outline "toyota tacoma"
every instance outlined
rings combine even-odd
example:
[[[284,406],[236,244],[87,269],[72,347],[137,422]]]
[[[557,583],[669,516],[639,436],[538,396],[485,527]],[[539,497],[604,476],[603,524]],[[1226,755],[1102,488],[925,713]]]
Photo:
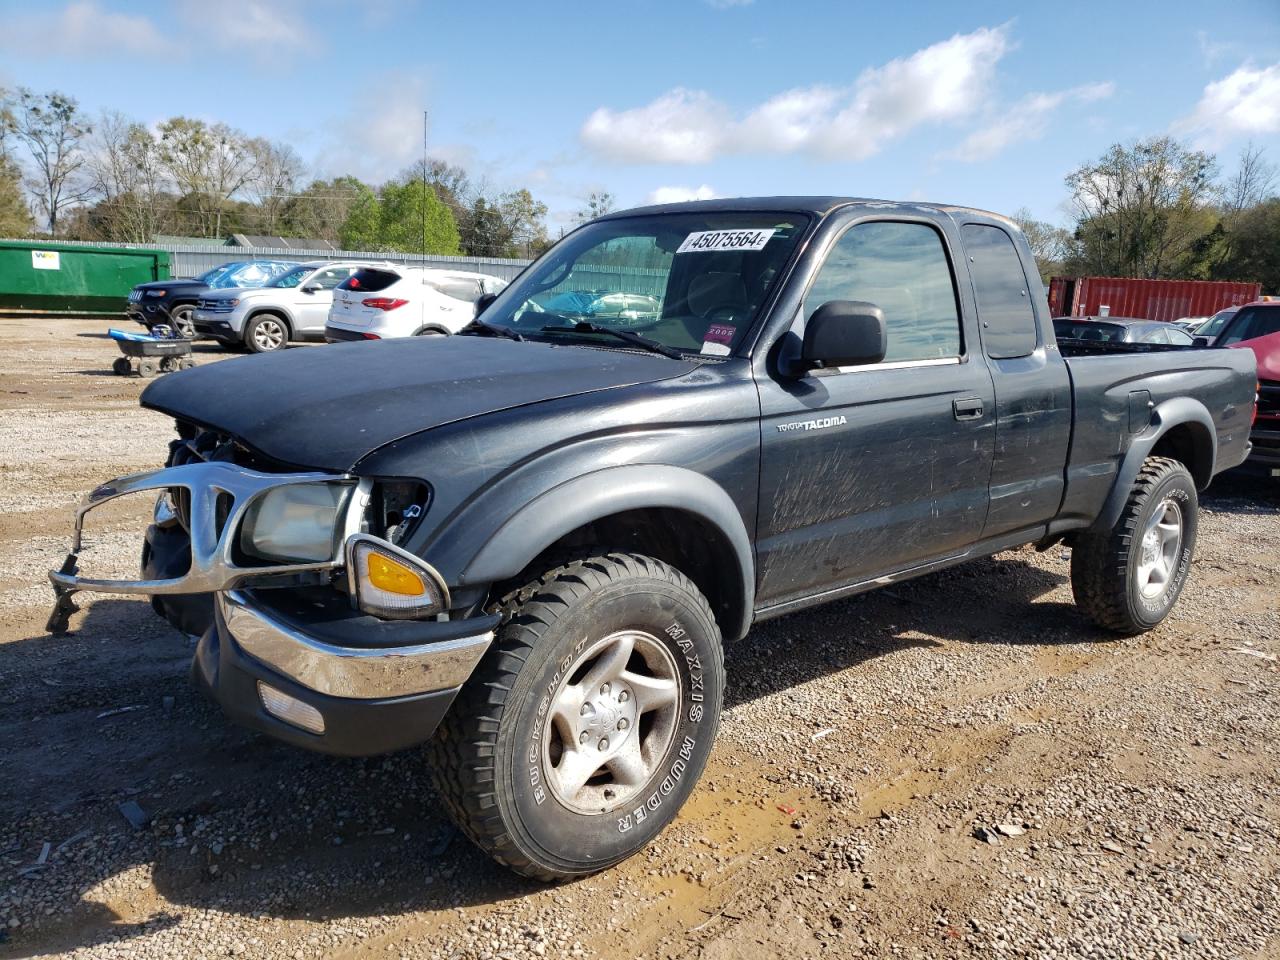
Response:
[[[724,650],[758,622],[1025,544],[1069,544],[1074,600],[1100,627],[1126,635],[1150,630],[1168,615],[1188,579],[1198,528],[1198,496],[1216,474],[1246,459],[1255,401],[1254,357],[1249,351],[1103,342],[1058,344],[1028,244],[1008,218],[953,206],[818,197],[724,200],[665,205],[607,215],[570,233],[493,299],[461,336],[361,343],[236,359],[169,376],[147,387],[142,405],[175,418],[177,435],[165,468],[109,481],[89,494],[78,512],[73,550],[51,578],[57,596],[49,630],[66,630],[77,590],[142,595],[179,630],[197,636],[192,675],[233,721],[304,748],[353,756],[426,746],[441,799],[466,835],[500,862],[527,876],[553,881],[596,872],[640,851],[676,814],[693,790],[711,751],[725,691]],[[131,494],[156,499],[137,580],[96,576],[81,531],[86,511]],[[586,289],[654,299],[643,318],[556,314],[557,294]]]

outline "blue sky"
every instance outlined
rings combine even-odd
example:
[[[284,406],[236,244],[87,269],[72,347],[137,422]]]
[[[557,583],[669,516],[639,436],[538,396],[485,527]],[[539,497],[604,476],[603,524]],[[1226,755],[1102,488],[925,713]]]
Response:
[[[117,0],[0,0],[0,85],[63,90],[92,112],[111,107],[149,124],[179,113],[229,123],[248,133],[292,142],[318,176],[350,172],[377,183],[421,155],[421,110],[429,110],[432,153],[462,164],[496,191],[526,185],[551,208],[553,222],[566,222],[592,189],[609,189],[623,207],[678,196],[829,193],[962,203],[1007,212],[1026,205],[1040,219],[1065,220],[1063,175],[1116,141],[1170,132],[1219,153],[1226,170],[1250,139],[1280,164],[1280,2],[1273,0],[1093,4],[817,2],[797,0],[698,0],[616,3],[412,3],[395,0],[173,0],[162,4]]]

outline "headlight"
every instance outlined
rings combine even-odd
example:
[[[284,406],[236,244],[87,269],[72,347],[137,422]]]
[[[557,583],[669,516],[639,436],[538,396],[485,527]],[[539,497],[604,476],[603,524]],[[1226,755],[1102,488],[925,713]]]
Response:
[[[149,290],[145,292],[145,296],[158,298],[163,297],[167,294],[167,290]]]
[[[241,302],[239,298],[233,298],[228,300],[229,305],[233,307],[237,306]]]
[[[322,562],[334,557],[341,532],[340,520],[344,504],[353,488],[351,484],[329,483],[307,483],[272,488],[252,502],[246,512],[240,535],[240,548],[246,554],[255,558],[288,563]]]
[[[351,537],[347,546],[347,560],[352,593],[360,610],[386,619],[417,619],[434,615],[447,609],[449,600],[447,588],[434,570],[415,556],[374,538],[358,534]]]

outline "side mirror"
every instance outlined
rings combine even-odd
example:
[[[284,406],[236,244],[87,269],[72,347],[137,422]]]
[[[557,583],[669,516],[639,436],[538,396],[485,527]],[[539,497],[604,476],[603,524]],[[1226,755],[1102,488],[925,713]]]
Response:
[[[1204,336],[1195,336],[1192,341],[1192,345],[1196,347],[1207,347],[1211,345],[1209,338]]]
[[[835,300],[825,303],[812,313],[805,328],[800,360],[801,370],[880,363],[884,358],[887,348],[887,337],[883,312],[877,305],[868,302]]]
[[[478,316],[484,312],[497,298],[497,294],[493,293],[485,293],[478,298],[475,302],[475,315]]]
[[[309,285],[302,287],[302,292],[308,294],[315,294],[323,289],[322,285],[318,284],[309,284]]]

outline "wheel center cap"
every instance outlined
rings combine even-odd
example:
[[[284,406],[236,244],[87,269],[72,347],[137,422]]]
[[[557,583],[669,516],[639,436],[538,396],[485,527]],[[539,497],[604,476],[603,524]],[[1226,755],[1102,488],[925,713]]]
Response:
[[[1143,539],[1142,550],[1142,559],[1144,563],[1149,563],[1155,560],[1158,550],[1158,541],[1154,534],[1149,534]]]
[[[636,718],[634,694],[622,684],[610,684],[608,691],[601,689],[585,703],[580,720],[582,730],[592,737],[608,739],[616,743],[621,741],[634,727]]]

